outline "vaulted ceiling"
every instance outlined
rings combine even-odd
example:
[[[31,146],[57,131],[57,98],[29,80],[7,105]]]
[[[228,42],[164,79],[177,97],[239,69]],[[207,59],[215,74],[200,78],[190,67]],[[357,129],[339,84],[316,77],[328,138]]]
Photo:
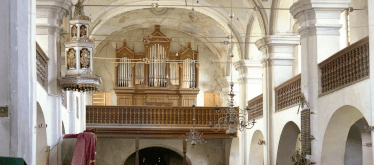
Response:
[[[85,10],[85,14],[91,17],[92,21],[91,28],[91,37],[96,39],[96,47],[99,49],[106,42],[119,42],[112,39],[125,34],[130,31],[139,30],[145,31],[144,36],[149,31],[153,30],[154,25],[161,25],[161,30],[166,31],[171,30],[190,35],[192,41],[192,35],[202,42],[214,53],[221,59],[226,59],[227,53],[229,46],[224,44],[223,41],[229,41],[232,26],[235,46],[238,55],[237,59],[245,58],[245,43],[248,29],[248,25],[252,23],[253,18],[259,19],[260,26],[261,34],[256,34],[264,36],[267,32],[268,15],[265,9],[254,10],[255,7],[264,8],[269,8],[272,1],[248,0],[232,0],[234,17],[232,20],[232,24],[229,16],[231,12],[231,0],[199,0],[199,6],[196,0],[156,0],[152,1],[138,0],[84,0]],[[158,7],[152,7],[153,3],[158,3]],[[177,38],[180,36],[167,36]],[[73,0],[74,5],[78,0]]]

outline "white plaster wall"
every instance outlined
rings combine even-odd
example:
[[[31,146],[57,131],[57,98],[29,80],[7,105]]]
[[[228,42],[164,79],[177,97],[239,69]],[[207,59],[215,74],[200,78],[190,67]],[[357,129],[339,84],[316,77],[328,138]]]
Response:
[[[2,60],[0,60],[0,77],[2,77],[0,80],[1,87],[0,88],[0,106],[10,106],[10,80],[8,79],[9,75],[10,66],[10,57],[9,59],[10,50],[9,39],[10,29],[9,23],[10,19],[9,4],[9,0],[5,0],[0,2],[0,19],[2,23],[0,25],[0,39],[0,56]],[[0,117],[0,147],[0,156],[9,156],[10,152],[10,117]]]
[[[330,121],[331,116],[333,115],[335,111],[344,106],[348,105],[352,106],[356,108],[360,111],[367,121],[370,121],[371,114],[370,107],[370,92],[366,89],[370,89],[369,84],[369,79],[368,79],[352,85],[348,87],[344,88],[325,96],[318,98],[318,107],[314,109],[312,106],[312,111],[316,112],[316,115],[318,115],[318,124],[311,123],[312,127],[317,127],[318,130],[324,130],[324,131],[312,134],[317,140],[314,141],[313,146],[316,150],[321,152],[316,153],[318,152],[312,154],[316,154],[318,159],[322,159],[321,153],[323,149],[323,143],[326,132],[325,131]],[[352,116],[352,118],[356,118],[356,116]],[[344,156],[343,159],[339,161],[344,161]],[[321,163],[324,164],[323,160]],[[319,161],[321,160],[314,160]]]
[[[355,9],[363,9],[361,10],[353,10],[355,11],[349,13],[350,34],[350,43],[352,44],[369,35],[368,18],[368,0],[352,0],[350,6],[351,7],[353,7]]]
[[[230,139],[204,139],[208,141],[207,143],[201,145],[199,144],[192,148],[192,146],[187,143],[187,153],[186,153],[188,161],[192,163],[192,165],[225,165],[228,159],[227,152],[230,152],[226,146],[230,141]],[[122,165],[126,160],[129,156],[135,152],[135,139],[125,138],[98,138],[97,145],[97,164],[101,164]],[[183,156],[183,142],[181,138],[175,139],[165,138],[167,139],[157,138],[149,138],[145,139],[139,139],[139,149],[150,147],[163,147],[174,151],[178,153]],[[64,157],[67,158],[71,156],[65,155]],[[71,142],[70,145],[74,145]]]
[[[199,56],[199,60],[203,62],[200,63],[199,76],[199,87],[200,91],[197,97],[197,106],[204,106],[204,92],[213,92],[218,93],[221,91],[221,87],[219,85],[215,80],[223,76],[222,68],[224,67],[222,63],[208,63],[207,60],[219,60],[219,55],[215,54],[207,47],[205,43],[201,42],[198,38],[194,40],[195,50],[198,44]],[[94,72],[101,76],[103,81],[100,87],[100,91],[110,92],[111,98],[111,105],[117,105],[117,98],[115,94],[114,89],[116,83],[115,76],[115,70],[114,61],[116,60],[110,60],[94,59]],[[125,33],[121,33],[120,35],[112,38],[113,41],[123,41],[125,38],[127,41],[127,46],[132,49],[134,43],[134,48],[136,53],[144,53],[145,51],[143,42],[133,42],[136,41],[142,41],[144,36],[149,35],[154,31],[154,27],[138,30],[131,30]],[[176,36],[182,38],[174,38],[171,45],[170,53],[174,53],[182,51],[187,48],[188,42],[192,42],[192,36],[188,34],[176,31],[177,30],[168,29],[164,26],[161,26],[161,32],[170,37]],[[117,44],[118,48],[123,46],[123,42],[104,42],[97,46],[96,52],[94,56],[96,57],[115,58],[115,49]],[[180,47],[181,44],[183,48]]]

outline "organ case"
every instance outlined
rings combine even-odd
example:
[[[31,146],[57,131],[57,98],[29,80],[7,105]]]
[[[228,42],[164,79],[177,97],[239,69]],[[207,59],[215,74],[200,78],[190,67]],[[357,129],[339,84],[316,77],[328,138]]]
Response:
[[[191,43],[188,43],[187,48],[183,51],[179,53],[170,53],[170,44],[172,40],[171,38],[167,38],[160,30],[160,26],[156,24],[155,31],[150,35],[143,38],[145,50],[145,53],[135,53],[134,49],[129,48],[126,41],[123,42],[123,46],[119,48],[116,47],[116,51],[117,64],[115,65],[116,75],[116,83],[115,92],[117,96],[117,105],[141,105],[164,106],[191,106],[199,91],[198,87],[199,65],[196,61],[198,58],[198,46],[196,51],[193,49]]]

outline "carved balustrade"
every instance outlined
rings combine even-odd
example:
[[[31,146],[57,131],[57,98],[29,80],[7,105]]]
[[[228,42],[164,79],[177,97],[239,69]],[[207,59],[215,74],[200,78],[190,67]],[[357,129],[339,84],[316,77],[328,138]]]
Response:
[[[144,106],[86,106],[86,122],[94,124],[108,124],[131,125],[145,125],[152,126],[156,125],[163,126],[161,125],[176,126],[191,126],[193,117],[193,111],[192,107],[166,107]],[[209,122],[216,124],[219,118],[223,116],[216,113],[215,107],[196,107],[195,112],[196,126],[206,127],[210,126]],[[228,107],[218,107],[219,109],[223,109]]]
[[[263,94],[260,95],[248,101],[248,108],[250,109],[248,113],[248,119],[251,120],[257,118],[259,118],[263,116]]]
[[[48,61],[49,59],[44,52],[36,42],[36,62],[37,80],[41,85],[43,88],[47,90],[48,86]]]
[[[282,110],[298,104],[300,99],[301,87],[301,74],[300,74],[296,76],[287,81],[275,88],[276,96],[276,111]]]
[[[338,52],[318,65],[321,73],[321,91],[320,96],[330,93],[345,87],[369,78],[369,37],[367,37],[357,42]]]

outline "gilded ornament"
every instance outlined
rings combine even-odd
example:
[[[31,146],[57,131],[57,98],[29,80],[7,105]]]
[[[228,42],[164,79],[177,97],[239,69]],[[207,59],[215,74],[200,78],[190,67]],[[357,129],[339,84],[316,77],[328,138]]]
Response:
[[[80,59],[81,68],[89,68],[90,62],[90,53],[88,49],[85,48],[81,50]]]
[[[68,69],[76,69],[76,57],[75,50],[72,48],[68,50],[67,55],[67,63]]]
[[[88,36],[87,35],[87,30],[85,25],[82,25],[80,28],[80,37]]]
[[[77,35],[77,27],[74,25],[73,24],[71,31],[72,37],[76,37]]]

